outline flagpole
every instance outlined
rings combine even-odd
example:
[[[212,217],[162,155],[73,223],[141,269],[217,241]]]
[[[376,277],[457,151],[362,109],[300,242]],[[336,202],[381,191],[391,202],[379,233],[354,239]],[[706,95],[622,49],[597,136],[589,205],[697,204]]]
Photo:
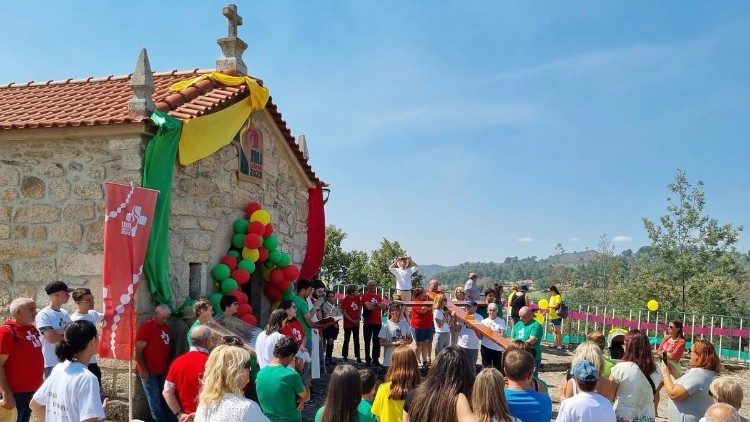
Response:
[[[132,385],[132,378],[133,374],[132,363],[132,359],[128,359],[128,408],[129,416],[128,420],[131,421],[133,420],[133,411],[132,390],[133,390]]]

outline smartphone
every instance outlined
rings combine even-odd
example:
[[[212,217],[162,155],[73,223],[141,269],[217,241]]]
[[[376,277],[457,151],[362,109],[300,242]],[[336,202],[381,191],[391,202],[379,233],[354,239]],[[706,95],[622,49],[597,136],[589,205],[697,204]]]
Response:
[[[662,352],[662,354],[661,358],[662,362],[666,363],[668,358],[667,357],[667,352],[665,351],[666,352]]]

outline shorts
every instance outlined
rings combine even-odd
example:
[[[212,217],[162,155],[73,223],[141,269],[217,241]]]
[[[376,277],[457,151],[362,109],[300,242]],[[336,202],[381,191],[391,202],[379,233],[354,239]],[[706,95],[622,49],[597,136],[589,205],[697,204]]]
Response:
[[[429,340],[433,337],[434,328],[428,328],[424,329],[414,328],[414,333],[415,341],[418,342]]]
[[[550,318],[550,323],[556,327],[560,327],[562,324],[562,317],[557,317],[559,318],[551,319]]]

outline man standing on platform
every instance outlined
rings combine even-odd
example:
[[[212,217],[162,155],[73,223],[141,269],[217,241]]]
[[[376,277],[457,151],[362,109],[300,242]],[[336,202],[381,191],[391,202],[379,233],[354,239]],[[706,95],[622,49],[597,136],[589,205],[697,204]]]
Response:
[[[541,363],[542,357],[541,341],[543,333],[543,327],[533,318],[534,312],[530,307],[524,306],[519,310],[520,321],[514,325],[512,332],[512,340],[522,340],[531,345],[534,351],[534,376],[538,376],[538,370]]]
[[[389,271],[395,276],[397,293],[399,293],[404,301],[411,301],[412,277],[417,268],[417,264],[408,256],[406,257],[400,257],[395,259],[389,268]]]
[[[44,361],[39,332],[33,324],[36,313],[36,304],[32,298],[17,298],[10,303],[10,318],[0,328],[0,393],[3,397],[3,406],[7,409],[17,408],[19,422],[28,422],[31,415],[29,405],[34,393],[42,384]]]
[[[49,305],[41,310],[36,316],[35,320],[36,326],[42,336],[42,349],[44,357],[44,378],[48,377],[54,366],[60,361],[55,353],[55,347],[63,338],[65,328],[72,322],[69,314],[66,310],[61,308],[63,304],[67,303],[70,297],[71,290],[63,281],[56,281],[48,284],[44,289],[49,298]]]
[[[136,337],[136,368],[139,375],[150,410],[152,418],[157,421],[172,421],[176,419],[164,400],[162,394],[169,361],[169,353],[172,334],[170,328],[166,323],[171,313],[169,306],[165,304],[161,304],[156,307],[153,318],[143,323],[138,329]]]
[[[481,294],[476,284],[478,277],[477,273],[471,272],[469,275],[468,279],[465,283],[464,289],[466,294],[466,300],[468,301],[472,300],[475,301],[479,301],[481,298]]]
[[[363,331],[365,350],[366,364],[380,365],[379,359],[380,357],[380,346],[378,336],[382,327],[382,310],[388,308],[382,297],[377,294],[377,286],[374,280],[368,280],[365,293],[360,298],[363,308],[363,316],[364,318]],[[372,343],[372,348],[369,347]]]

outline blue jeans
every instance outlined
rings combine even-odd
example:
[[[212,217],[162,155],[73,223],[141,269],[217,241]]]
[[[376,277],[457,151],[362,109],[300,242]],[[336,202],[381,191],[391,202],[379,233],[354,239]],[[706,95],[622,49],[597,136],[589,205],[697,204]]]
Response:
[[[152,418],[158,422],[174,422],[176,419],[163,398],[162,393],[165,380],[165,375],[155,375],[151,374],[147,379],[141,379],[141,381],[149,407]]]
[[[32,399],[34,392],[29,392],[27,393],[14,393],[13,395],[16,403],[16,407],[18,414],[17,422],[28,422],[32,413],[29,407],[30,402]]]

